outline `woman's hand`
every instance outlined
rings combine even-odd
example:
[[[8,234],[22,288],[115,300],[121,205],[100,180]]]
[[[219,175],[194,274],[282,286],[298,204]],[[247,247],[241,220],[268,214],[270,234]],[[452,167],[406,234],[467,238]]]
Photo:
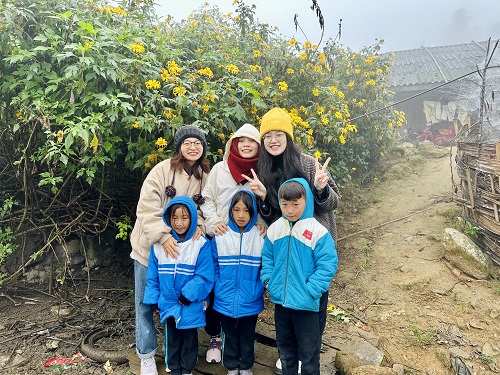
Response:
[[[315,189],[319,192],[322,192],[325,188],[328,183],[329,177],[326,168],[331,159],[330,156],[323,165],[321,167],[317,158],[315,160],[315,164],[316,170],[314,178],[314,185]]]
[[[255,225],[259,231],[260,234],[262,238],[266,238],[265,237],[267,233],[267,227],[265,225],[261,224],[255,224]]]
[[[228,231],[228,227],[227,223],[217,223],[214,229],[214,234],[215,236],[219,236],[224,234]]]
[[[251,170],[253,177],[253,178],[249,177],[244,174],[241,175],[250,183],[249,185],[251,190],[254,194],[254,195],[258,196],[264,201],[266,197],[267,193],[267,189],[266,188],[258,178],[256,174],[252,168]]]
[[[200,235],[204,235],[204,233],[199,226],[196,229],[196,230],[192,237],[193,240],[197,240],[202,236]]]
[[[175,259],[176,257],[180,255],[180,251],[178,249],[178,244],[174,237],[172,236],[163,243],[162,246],[167,256],[169,256]]]

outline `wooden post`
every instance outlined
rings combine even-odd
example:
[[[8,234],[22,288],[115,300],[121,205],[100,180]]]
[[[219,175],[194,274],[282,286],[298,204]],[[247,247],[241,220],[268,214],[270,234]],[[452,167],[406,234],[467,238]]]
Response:
[[[470,199],[471,209],[474,211],[475,206],[474,201],[474,199],[472,187],[472,183],[470,173],[470,169],[468,166],[466,169],[466,173],[468,188]]]
[[[499,221],[498,207],[497,205],[494,201],[493,206],[495,218],[495,219],[498,223],[500,220]],[[493,175],[490,174],[490,184],[492,193],[495,194],[494,178]],[[498,142],[497,144],[497,159],[498,157]]]

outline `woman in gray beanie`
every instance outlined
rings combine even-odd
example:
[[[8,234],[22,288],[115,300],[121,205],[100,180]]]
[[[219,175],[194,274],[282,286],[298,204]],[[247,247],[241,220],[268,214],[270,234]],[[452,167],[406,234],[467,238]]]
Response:
[[[179,253],[177,249],[178,244],[171,234],[171,228],[166,226],[162,218],[162,214],[169,201],[176,196],[187,196],[192,198],[197,205],[198,215],[198,228],[193,238],[198,238],[205,233],[204,220],[199,206],[204,202],[201,193],[207,180],[210,167],[206,154],[206,140],[204,135],[197,126],[188,125],[182,127],[176,132],[173,142],[175,153],[172,157],[157,164],[148,174],[142,186],[136,212],[137,218],[131,236],[131,242],[132,248],[131,257],[134,261],[136,328],[136,352],[141,361],[141,375],[157,375],[157,370],[154,358],[158,346],[153,318],[154,307],[143,303],[146,275],[151,245],[155,243],[161,243],[167,255],[175,258]]]

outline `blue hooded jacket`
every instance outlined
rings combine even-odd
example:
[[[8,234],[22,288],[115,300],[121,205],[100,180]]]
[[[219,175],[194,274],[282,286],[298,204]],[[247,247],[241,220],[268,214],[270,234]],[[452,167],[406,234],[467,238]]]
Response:
[[[167,215],[170,206],[179,203],[185,205],[188,209],[191,219],[190,226],[182,243],[178,235],[172,228],[172,235],[179,244],[180,255],[175,259],[166,255],[161,244],[157,243],[152,245],[147,272],[147,281],[144,298],[144,304],[158,304],[160,312],[160,320],[163,324],[168,317],[175,317],[177,328],[182,329],[205,327],[204,301],[213,287],[214,277],[214,266],[210,248],[210,242],[203,236],[197,240],[191,239],[197,228],[197,207],[191,198],[184,196],[173,197],[163,212],[163,221],[170,227],[170,219]],[[180,305],[178,298],[181,294],[191,302],[189,306]]]
[[[260,279],[261,257],[264,240],[255,225],[257,220],[258,210],[255,196],[250,191],[242,190],[236,194],[243,192],[251,196],[254,211],[249,222],[242,233],[233,218],[230,211],[228,222],[229,230],[223,235],[214,237],[211,242],[212,251],[215,267],[214,310],[230,317],[237,318],[259,314],[264,308],[264,301],[263,296],[264,288]]]
[[[262,254],[262,263],[261,280],[268,288],[272,302],[288,308],[299,310],[319,311],[319,301],[322,294],[328,290],[330,281],[336,275],[338,260],[334,241],[328,230],[313,217],[314,211],[314,198],[311,190],[306,180],[302,178],[294,178],[283,183],[279,188],[278,196],[283,186],[291,181],[299,182],[304,188],[306,193],[305,197],[306,203],[304,211],[300,219],[293,223],[289,221],[283,216],[273,223],[268,229]]]

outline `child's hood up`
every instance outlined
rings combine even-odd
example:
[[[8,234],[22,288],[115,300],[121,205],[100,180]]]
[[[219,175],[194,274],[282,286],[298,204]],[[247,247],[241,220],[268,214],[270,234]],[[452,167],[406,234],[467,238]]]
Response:
[[[306,203],[304,211],[302,215],[299,220],[308,218],[312,218],[314,214],[314,197],[310,187],[306,180],[303,178],[294,178],[284,182],[280,187],[278,191],[278,197],[280,196],[280,192],[284,185],[292,181],[298,182],[304,187],[305,191],[305,199]],[[280,207],[281,209],[281,202]]]
[[[252,192],[247,190],[241,190],[234,194],[242,193],[241,192],[248,194],[251,197],[252,201],[253,210],[253,214],[251,217],[249,222],[245,228],[244,232],[247,232],[251,230],[256,223],[258,216],[258,210],[256,198]],[[233,231],[237,232],[241,231],[240,230],[238,226],[234,221],[233,215],[231,213],[231,208],[229,208],[228,221],[228,225]],[[232,201],[233,197],[232,199],[231,197],[231,203]]]
[[[246,123],[238,129],[226,143],[225,148],[225,152],[222,160],[227,160],[231,149],[232,141],[236,138],[247,137],[255,141],[260,145],[260,133],[253,125]]]
[[[198,225],[198,215],[196,205],[192,199],[186,196],[177,196],[172,199],[167,205],[162,215],[164,221],[167,226],[171,228],[170,219],[167,214],[169,207],[175,204],[182,204],[187,207],[190,215],[190,225],[188,230],[185,235],[184,242],[188,240],[192,237],[196,230]],[[172,234],[176,241],[179,241],[180,239],[177,233],[172,229]]]

